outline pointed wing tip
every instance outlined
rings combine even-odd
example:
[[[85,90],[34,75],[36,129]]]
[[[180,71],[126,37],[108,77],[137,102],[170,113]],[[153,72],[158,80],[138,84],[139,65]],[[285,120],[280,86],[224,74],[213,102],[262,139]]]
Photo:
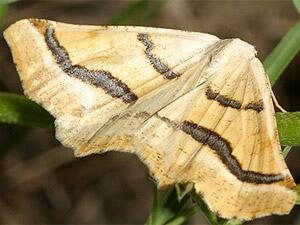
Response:
[[[244,57],[248,59],[250,61],[257,56],[257,52],[254,46],[238,38],[234,38],[232,39],[221,39],[218,43],[217,41],[216,45],[221,46],[221,50],[223,47],[224,49],[223,53],[229,55],[224,57],[231,57],[233,56],[238,58],[240,57]]]
[[[29,18],[26,18],[19,20],[10,25],[8,28],[7,27],[3,33],[4,33],[4,34],[9,32],[9,31],[14,29],[18,27],[25,26],[32,21],[39,20],[43,20],[41,19]]]
[[[45,25],[49,23],[49,22],[54,23],[54,21],[44,19],[32,18],[26,18],[17,21],[4,30],[3,34],[6,40],[10,40],[10,36],[12,36],[14,32],[22,30],[26,30],[29,26],[34,26],[37,28],[45,27]]]
[[[14,40],[18,40],[18,33],[28,31],[28,28],[34,23],[38,24],[38,22],[39,20],[39,23],[43,23],[47,22],[47,20],[39,19],[28,18],[26,19],[22,19],[17,21],[4,30],[3,35],[5,39],[9,45],[10,47]]]

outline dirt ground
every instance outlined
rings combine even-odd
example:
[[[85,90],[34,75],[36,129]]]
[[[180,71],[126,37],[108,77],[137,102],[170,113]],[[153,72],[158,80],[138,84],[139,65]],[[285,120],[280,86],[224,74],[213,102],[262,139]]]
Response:
[[[7,224],[108,224],[140,224],[145,222],[151,209],[152,195],[152,184],[145,166],[133,155],[113,152],[101,155],[93,155],[83,158],[74,158],[72,150],[63,148],[55,138],[53,130],[43,129],[34,129],[4,124],[0,124],[0,223]],[[256,46],[259,58],[263,61],[268,54],[280,39],[300,18],[293,6],[292,2],[287,0],[269,0],[201,1],[169,0],[154,18],[146,22],[147,26],[172,28],[210,33],[222,38],[238,37]],[[106,25],[132,2],[112,0],[104,1],[79,0],[55,1],[24,1],[12,4],[9,8],[5,20],[4,28],[16,21],[23,18],[44,18],[77,24],[85,24]],[[300,105],[300,75],[300,55],[298,55],[274,87],[274,92],[282,106],[289,111],[300,111]],[[8,47],[1,35],[0,42],[0,91],[22,93],[18,76],[14,67]],[[294,208],[291,214],[287,216],[273,216],[249,222],[249,224],[300,224],[300,213],[299,206]],[[297,183],[300,183],[300,176],[299,149],[294,148],[287,159],[288,165]],[[189,220],[188,224],[207,224],[206,219],[199,212]],[[140,24],[139,17],[127,23],[130,25]]]

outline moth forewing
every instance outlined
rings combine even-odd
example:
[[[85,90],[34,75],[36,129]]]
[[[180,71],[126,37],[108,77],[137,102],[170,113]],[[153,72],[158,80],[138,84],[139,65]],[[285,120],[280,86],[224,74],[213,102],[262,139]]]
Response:
[[[6,30],[4,35],[9,45],[21,79],[25,94],[43,106],[56,117],[56,136],[65,146],[74,148],[76,156],[80,156],[112,150],[136,153],[147,166],[161,188],[178,183],[194,183],[196,191],[200,194],[212,210],[222,217],[229,218],[251,219],[273,214],[288,214],[293,206],[296,198],[295,184],[281,154],[271,97],[271,90],[264,70],[256,55],[254,47],[238,39],[220,40],[216,37],[208,34],[156,28],[105,26],[83,26],[66,24],[45,20],[30,19],[17,22]]]

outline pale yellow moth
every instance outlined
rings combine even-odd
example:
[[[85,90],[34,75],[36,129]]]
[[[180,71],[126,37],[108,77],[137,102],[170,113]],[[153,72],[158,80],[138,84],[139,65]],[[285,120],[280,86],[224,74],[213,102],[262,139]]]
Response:
[[[74,148],[76,156],[83,156],[94,153],[100,153],[112,150],[135,153],[149,168],[151,174],[161,188],[180,183],[194,183],[195,189],[202,197],[211,209],[221,217],[230,218],[252,219],[273,214],[288,214],[293,207],[296,197],[295,184],[282,156],[277,132],[270,87],[267,76],[253,46],[238,39],[223,40],[208,34],[167,29],[123,26],[89,26],[73,25],[38,19],[24,19],[13,24],[5,31],[4,35],[10,47],[26,95],[47,109],[56,119],[56,137],[64,146]]]

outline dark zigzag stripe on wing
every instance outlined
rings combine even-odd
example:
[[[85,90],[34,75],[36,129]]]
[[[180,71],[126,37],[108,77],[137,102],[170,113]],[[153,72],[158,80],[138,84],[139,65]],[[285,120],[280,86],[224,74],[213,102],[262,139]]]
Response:
[[[82,66],[76,65],[72,65],[69,55],[65,48],[62,46],[60,44],[55,36],[55,30],[52,26],[47,26],[45,34],[45,40],[48,46],[55,58],[57,63],[64,72],[68,75],[75,78],[79,79],[84,82],[87,82],[97,87],[100,87],[113,97],[121,98],[125,103],[130,103],[134,102],[138,99],[137,95],[133,93],[127,85],[118,79],[114,77],[110,72],[102,70],[90,70]]]
[[[153,42],[150,39],[148,34],[144,33],[140,33],[137,35],[137,39],[144,44],[145,48],[146,46],[145,53],[146,55],[149,60],[157,72],[158,72],[163,75],[168,79],[172,79],[178,77],[179,75],[174,72],[164,63],[157,57],[151,52],[153,50],[154,46]]]
[[[187,134],[188,134],[195,140],[203,144],[208,146],[217,153],[220,158],[224,164],[230,171],[238,179],[243,182],[253,183],[260,184],[266,184],[273,183],[284,180],[285,176],[282,174],[264,174],[256,172],[250,171],[246,171],[242,169],[237,159],[231,154],[232,148],[229,142],[225,139],[215,132],[206,128],[189,121],[184,121],[181,126],[181,130]]]
[[[234,100],[215,92],[210,88],[208,88],[206,92],[206,94],[207,98],[211,100],[215,100],[225,107],[229,107],[237,109],[241,109],[241,103],[237,102],[239,101]]]
[[[260,112],[264,109],[264,107],[262,101],[250,103],[244,107],[243,108],[241,103],[233,99],[227,97],[216,92],[215,92],[209,87],[206,92],[206,95],[209,100],[214,100],[218,102],[221,105],[225,107],[229,107],[237,109],[241,109],[248,110],[250,109],[255,111],[259,113]]]
[[[245,110],[249,109],[256,110],[254,111],[261,112],[264,108],[263,103],[261,102],[253,102],[255,103],[250,103],[245,106],[244,109],[247,109]]]

